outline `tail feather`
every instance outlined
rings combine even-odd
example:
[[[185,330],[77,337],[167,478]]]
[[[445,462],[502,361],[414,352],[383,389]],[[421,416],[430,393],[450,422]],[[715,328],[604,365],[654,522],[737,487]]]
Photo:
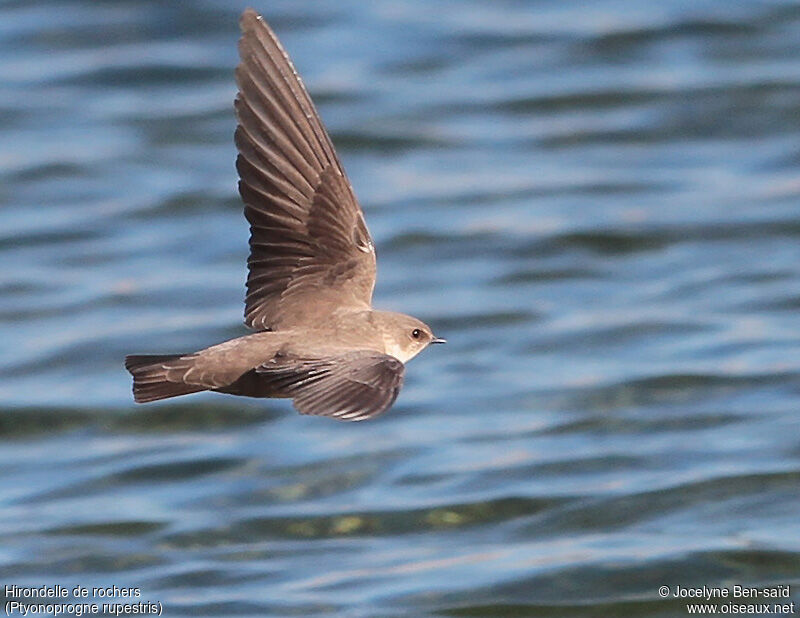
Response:
[[[133,388],[134,400],[138,403],[145,403],[178,396],[208,390],[202,386],[184,383],[183,378],[194,362],[194,355],[135,355],[127,356],[125,360],[125,367],[133,375]]]

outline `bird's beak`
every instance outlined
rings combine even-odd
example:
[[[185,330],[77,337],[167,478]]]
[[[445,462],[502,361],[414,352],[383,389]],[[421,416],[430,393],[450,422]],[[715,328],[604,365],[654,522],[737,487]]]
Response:
[[[435,344],[443,344],[447,343],[446,339],[440,338],[433,338],[430,343]]]

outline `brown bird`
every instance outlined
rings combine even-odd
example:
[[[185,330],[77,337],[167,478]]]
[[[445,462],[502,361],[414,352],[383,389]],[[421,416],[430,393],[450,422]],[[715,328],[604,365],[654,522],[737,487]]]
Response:
[[[351,421],[370,419],[391,407],[403,383],[404,364],[431,343],[443,343],[426,324],[411,316],[371,309],[376,273],[375,250],[359,204],[323,124],[287,53],[263,18],[250,8],[241,16],[240,63],[235,71],[239,92],[235,102],[238,124],[235,134],[240,191],[250,229],[245,324],[256,332],[189,354],[127,356],[125,365],[133,376],[134,400],[143,403],[206,390],[252,397],[290,398],[299,412]]]

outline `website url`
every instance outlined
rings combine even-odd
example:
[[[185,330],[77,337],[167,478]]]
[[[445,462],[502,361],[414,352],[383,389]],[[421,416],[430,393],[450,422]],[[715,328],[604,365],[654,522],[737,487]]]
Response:
[[[766,614],[795,614],[796,609],[795,602],[781,604],[779,603],[755,604],[727,603],[717,605],[711,604],[686,604],[687,614],[719,614],[723,615],[734,614],[740,615],[741,614],[761,615]]]

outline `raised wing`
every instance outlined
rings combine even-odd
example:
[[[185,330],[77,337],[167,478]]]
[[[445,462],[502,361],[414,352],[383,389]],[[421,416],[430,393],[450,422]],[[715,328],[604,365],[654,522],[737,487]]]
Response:
[[[239,90],[235,105],[238,121],[235,139],[238,150],[237,167],[240,177],[239,190],[245,204],[245,214],[251,226],[245,317],[245,324],[257,330],[273,330],[310,321],[320,314],[313,309],[324,303],[334,308],[341,306],[370,308],[375,279],[375,252],[363,215],[345,173],[313,104],[287,54],[270,28],[251,8],[241,18],[242,37],[239,46],[241,61],[235,72]]]
[[[291,398],[296,409],[303,414],[326,416],[347,421],[358,421],[372,418],[387,410],[394,402],[403,383],[404,365],[394,357],[373,351],[363,350],[317,359],[275,359],[256,368],[256,373],[266,389]]]

